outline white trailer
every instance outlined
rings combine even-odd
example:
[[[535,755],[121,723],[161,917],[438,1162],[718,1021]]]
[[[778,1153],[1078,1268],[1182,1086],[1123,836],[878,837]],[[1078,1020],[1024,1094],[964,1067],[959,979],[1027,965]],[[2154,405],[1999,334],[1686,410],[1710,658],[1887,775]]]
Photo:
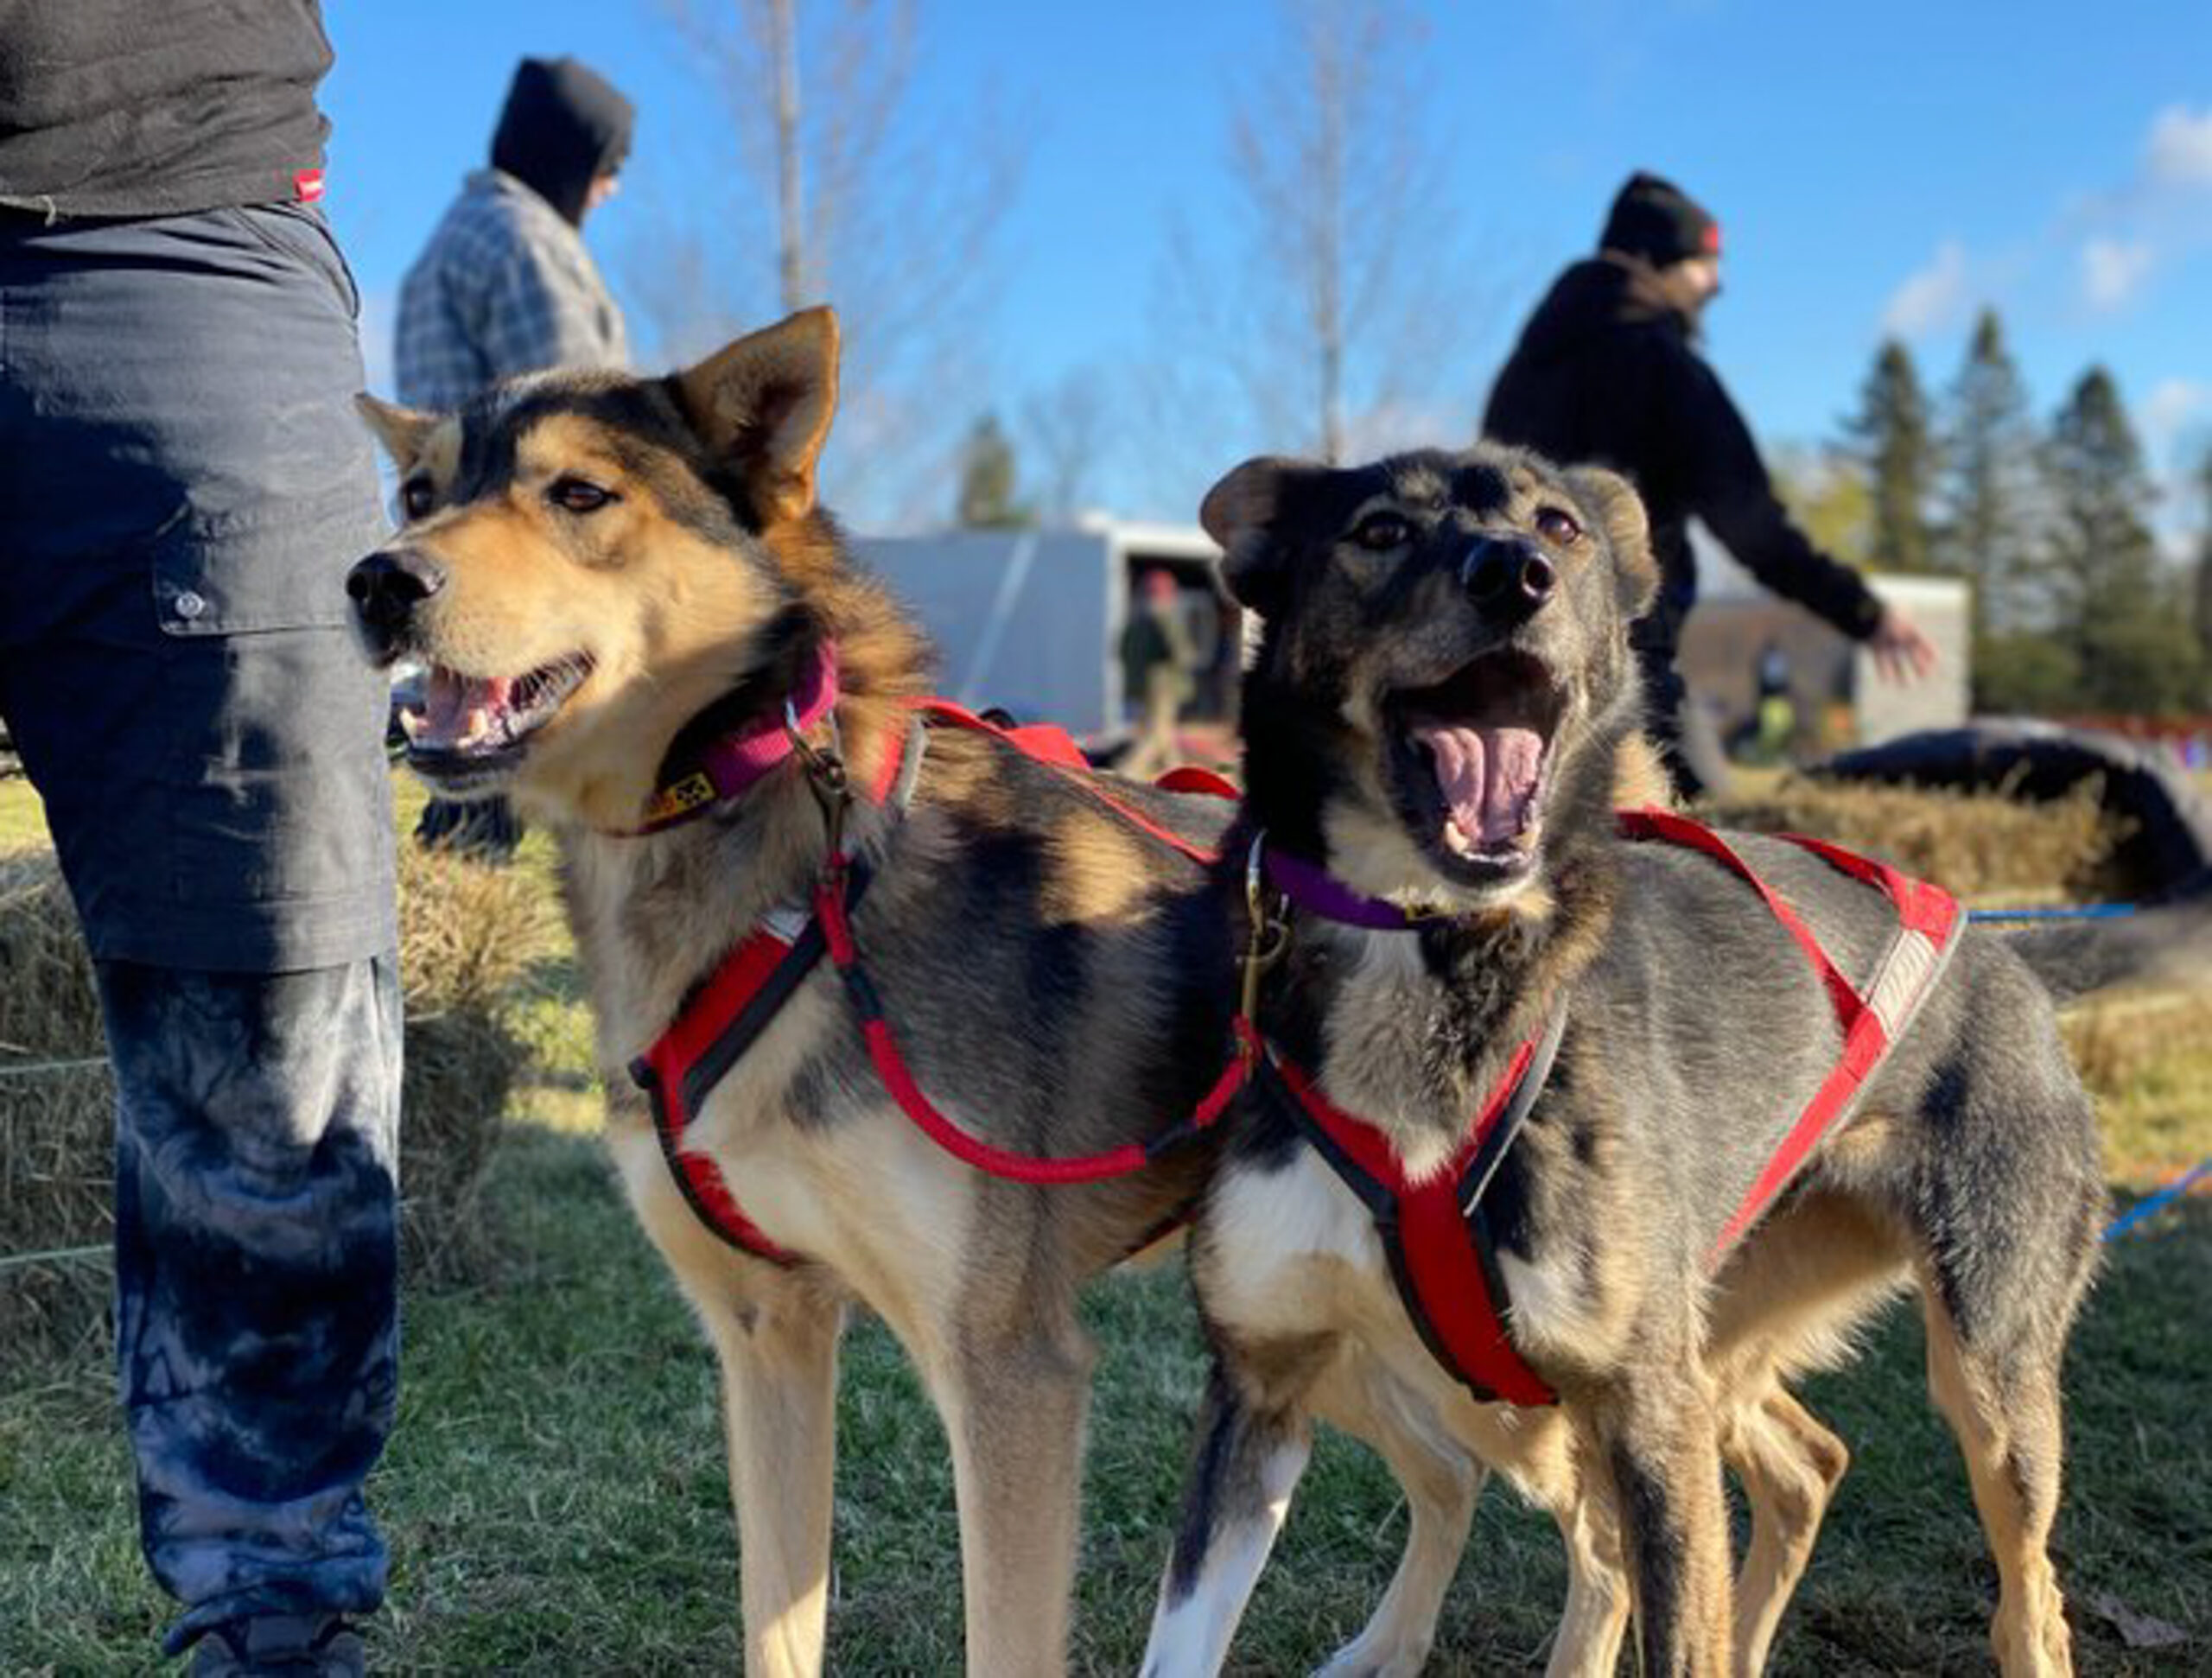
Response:
[[[925,626],[938,652],[937,691],[971,709],[1001,707],[1022,721],[1050,721],[1092,740],[1109,740],[1127,727],[1119,648],[1137,578],[1156,567],[1170,572],[1200,658],[1196,696],[1184,714],[1192,722],[1233,722],[1236,693],[1236,613],[1217,584],[1217,547],[1196,526],[1148,524],[1090,517],[1073,527],[1001,531],[961,531],[924,536],[860,538],[858,552]]]

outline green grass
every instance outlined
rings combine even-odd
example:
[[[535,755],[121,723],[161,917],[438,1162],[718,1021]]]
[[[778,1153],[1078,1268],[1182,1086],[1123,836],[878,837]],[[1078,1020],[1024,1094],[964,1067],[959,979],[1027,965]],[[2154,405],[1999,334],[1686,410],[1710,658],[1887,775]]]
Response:
[[[490,1284],[409,1300],[402,1421],[371,1492],[394,1544],[393,1592],[372,1650],[388,1671],[683,1673],[737,1664],[735,1561],[710,1357],[612,1185],[595,1141],[518,1122],[505,1144],[491,1204],[509,1255]],[[2056,1542],[2085,1672],[2202,1671],[2212,1629],[2212,1434],[2202,1423],[2212,1365],[2202,1305],[2212,1287],[2212,1207],[2196,1203],[2119,1244],[2077,1335],[2069,1370],[2070,1488]],[[1781,1642],[1776,1669],[1802,1675],[1980,1669],[1993,1584],[1955,1454],[1922,1396],[1917,1322],[1898,1312],[1853,1370],[1813,1382],[1808,1400],[1851,1443],[1856,1458]],[[167,1611],[135,1555],[127,1456],[111,1412],[105,1356],[92,1350],[0,1382],[0,1672],[141,1673]],[[944,1441],[899,1353],[879,1326],[863,1321],[849,1338],[841,1412],[832,1669],[882,1675],[957,1671],[960,1638],[956,1525]],[[1168,1537],[1202,1361],[1178,1270],[1172,1265],[1102,1283],[1088,1305],[1103,1352],[1090,1444],[1077,1656],[1084,1671],[1133,1671]],[[1386,1584],[1404,1525],[1395,1489],[1361,1449],[1325,1439],[1236,1649],[1239,1672],[1301,1671],[1354,1631]],[[1495,1492],[1484,1503],[1433,1668],[1442,1673],[1518,1672],[1540,1667],[1564,1583],[1549,1526]],[[2135,1652],[2089,1604],[2105,1595],[2191,1633],[2178,1652]]]
[[[627,1216],[594,1136],[588,1033],[571,963],[556,960],[531,976],[527,1026],[541,1065],[505,1137],[485,1208],[501,1257],[479,1286],[408,1297],[401,1422],[370,1492],[394,1548],[391,1598],[372,1631],[372,1660],[391,1673],[679,1674],[738,1666],[736,1560],[711,1359],[661,1267]],[[2196,1199],[2113,1245],[2069,1360],[2069,1492],[2055,1542],[2084,1672],[2175,1675],[2212,1667],[2212,1201]],[[1807,1399],[1851,1445],[1855,1459],[1777,1647],[1775,1669],[1789,1675],[1988,1670],[1984,1630],[1995,1586],[1955,1452],[1923,1397],[1918,1322],[1903,1310],[1885,1320],[1853,1370],[1811,1382]],[[158,1669],[154,1643],[170,1611],[138,1561],[126,1454],[104,1347],[54,1358],[0,1360],[0,1674],[132,1675]],[[863,1319],[847,1338],[830,1666],[842,1674],[957,1672],[961,1639],[957,1530],[944,1441],[902,1357],[880,1325]],[[1203,1357],[1177,1265],[1102,1281],[1085,1306],[1103,1352],[1090,1440],[1075,1661],[1083,1672],[1134,1671],[1170,1535]],[[1325,1439],[1235,1648],[1233,1670],[1259,1675],[1304,1671],[1356,1631],[1389,1580],[1405,1516],[1389,1478],[1359,1446]],[[1496,1490],[1483,1503],[1431,1669],[1446,1675],[1539,1669],[1565,1586],[1550,1527]],[[2104,1048],[2108,1147],[2119,1179],[2139,1188],[2212,1151],[2212,1042],[2154,1014]],[[2163,1652],[2129,1648],[2104,1603],[2181,1628],[2190,1641]],[[0,789],[0,844],[20,817],[21,784]],[[544,868],[543,840],[531,841],[524,865]]]

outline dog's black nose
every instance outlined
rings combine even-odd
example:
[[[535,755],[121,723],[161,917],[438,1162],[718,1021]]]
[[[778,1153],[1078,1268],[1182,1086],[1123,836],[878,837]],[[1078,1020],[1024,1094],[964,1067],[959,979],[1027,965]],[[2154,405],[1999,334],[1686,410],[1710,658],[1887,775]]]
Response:
[[[1557,582],[1556,569],[1545,556],[1523,542],[1481,537],[1472,544],[1461,565],[1461,582],[1480,607],[1491,614],[1516,621],[1532,614],[1551,594]]]
[[[358,562],[347,574],[346,588],[365,632],[376,650],[388,653],[397,651],[398,638],[415,607],[442,587],[446,576],[442,567],[431,557],[414,549],[401,548],[378,551]]]

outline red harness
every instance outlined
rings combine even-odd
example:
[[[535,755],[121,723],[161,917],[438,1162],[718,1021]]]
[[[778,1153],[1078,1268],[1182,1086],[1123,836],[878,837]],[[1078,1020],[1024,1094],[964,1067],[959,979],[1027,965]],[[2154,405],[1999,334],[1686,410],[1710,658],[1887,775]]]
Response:
[[[657,1139],[679,1190],[703,1224],[729,1245],[787,1267],[801,1260],[777,1244],[746,1216],[711,1156],[685,1147],[685,1135],[715,1085],[732,1069],[826,952],[838,970],[855,1008],[872,1064],[887,1090],[931,1141],[962,1161],[995,1176],[1041,1185],[1090,1182],[1139,1171],[1217,1122],[1259,1060],[1257,1040],[1240,1020],[1231,1058],[1194,1112],[1148,1141],[1087,1156],[1046,1159],[1013,1153],[966,1134],[928,1101],[907,1067],[854,943],[849,918],[869,883],[867,866],[835,850],[817,883],[810,918],[776,917],[746,936],[682,1004],[675,1019],[629,1071],[651,1103]],[[1000,740],[1056,771],[1122,821],[1204,865],[1217,861],[1217,852],[1186,840],[1115,795],[1064,731],[1048,725],[1004,728],[945,700],[925,698],[910,707],[926,723],[963,728]],[[1234,787],[1211,772],[1185,767],[1160,779],[1160,787],[1234,798]],[[886,803],[899,779],[905,751],[901,736],[868,797]]]
[[[1411,1182],[1382,1132],[1328,1103],[1306,1075],[1269,1047],[1262,1077],[1288,1096],[1286,1109],[1311,1143],[1371,1212],[1402,1300],[1433,1356],[1478,1397],[1527,1406],[1551,1403],[1556,1396],[1513,1347],[1501,1319],[1509,1300],[1481,1204],[1484,1191],[1541,1090],[1565,1024],[1562,1010],[1541,1036],[1520,1044],[1462,1146],[1445,1168],[1424,1182]],[[1800,835],[1780,836],[1884,892],[1899,915],[1899,931],[1863,995],[1836,966],[1802,919],[1718,833],[1668,811],[1648,810],[1619,813],[1624,836],[1692,848],[1713,857],[1747,882],[1796,940],[1829,992],[1844,1038],[1837,1062],[1774,1151],[1707,1255],[1709,1270],[1719,1264],[1807,1161],[1814,1147],[1846,1115],[1945,966],[1967,922],[1950,894],[1884,864]]]

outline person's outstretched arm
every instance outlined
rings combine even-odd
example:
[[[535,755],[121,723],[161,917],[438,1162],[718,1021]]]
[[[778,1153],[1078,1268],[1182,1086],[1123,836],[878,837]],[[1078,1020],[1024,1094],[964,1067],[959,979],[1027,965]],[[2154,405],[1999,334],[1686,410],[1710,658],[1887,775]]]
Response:
[[[1935,646],[1909,620],[1880,601],[1857,571],[1821,552],[1792,519],[1777,495],[1746,425],[1716,376],[1699,360],[1685,356],[1680,403],[1681,446],[1692,453],[1686,480],[1694,486],[1693,508],[1734,556],[1769,590],[1802,605],[1852,639],[1866,644],[1882,676],[1892,681],[1927,676],[1937,662]]]

